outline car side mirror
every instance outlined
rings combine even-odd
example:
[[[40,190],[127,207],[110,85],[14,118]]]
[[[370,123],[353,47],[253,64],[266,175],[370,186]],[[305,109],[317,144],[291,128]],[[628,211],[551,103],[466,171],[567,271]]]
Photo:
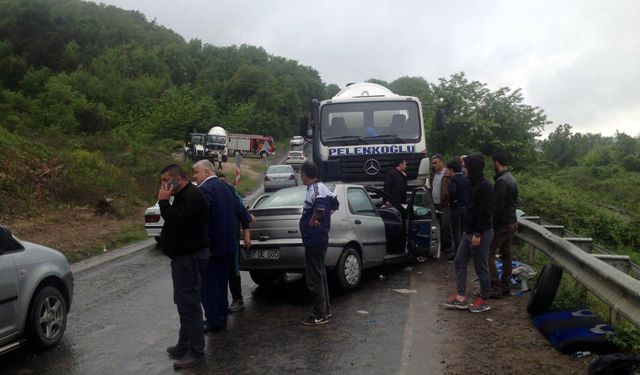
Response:
[[[17,251],[23,249],[22,245],[15,240],[12,233],[8,228],[0,226],[0,254],[7,252]]]

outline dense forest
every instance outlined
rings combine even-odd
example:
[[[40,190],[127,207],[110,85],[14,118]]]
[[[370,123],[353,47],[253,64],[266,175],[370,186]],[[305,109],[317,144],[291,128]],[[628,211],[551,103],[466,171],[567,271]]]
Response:
[[[189,41],[138,12],[77,0],[0,0],[0,222],[33,215],[60,205],[89,205],[106,196],[121,196],[131,206],[147,206],[157,183],[157,171],[169,161],[188,131],[195,129],[202,131],[219,124],[230,131],[269,134],[282,141],[295,134],[312,98],[328,99],[340,89],[339,85],[323,83],[317,70],[284,57],[273,56],[259,46],[217,46],[195,39]],[[416,96],[422,101],[429,153],[439,152],[449,156],[479,152],[489,155],[502,150],[513,156],[512,164],[523,186],[523,207],[532,214],[540,213],[586,229],[584,235],[598,234],[606,244],[631,249],[638,246],[639,196],[630,183],[640,184],[640,139],[619,132],[613,137],[572,132],[571,125],[561,125],[543,141],[536,140],[545,126],[552,124],[542,109],[525,103],[520,89],[489,89],[487,84],[470,80],[461,72],[430,82],[421,77],[401,77],[391,82],[370,78],[399,94]],[[438,108],[446,112],[446,128],[435,129],[433,119]],[[603,228],[603,216],[615,229]],[[598,202],[597,206],[582,207],[589,202]]]

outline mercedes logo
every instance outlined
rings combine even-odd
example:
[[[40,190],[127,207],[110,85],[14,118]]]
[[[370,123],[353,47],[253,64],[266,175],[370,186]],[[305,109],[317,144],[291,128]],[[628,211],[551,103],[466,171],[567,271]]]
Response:
[[[365,173],[371,176],[378,174],[380,170],[380,165],[378,161],[374,159],[369,159],[365,161],[364,166]]]

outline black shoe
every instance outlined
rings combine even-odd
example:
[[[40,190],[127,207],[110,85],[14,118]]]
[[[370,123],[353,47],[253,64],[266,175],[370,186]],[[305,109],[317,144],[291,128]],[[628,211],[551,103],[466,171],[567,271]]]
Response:
[[[307,313],[307,317],[311,318],[315,318],[316,316],[316,315],[312,313],[309,313],[308,315]],[[332,313],[328,313],[327,315],[327,319],[331,319],[333,317]]]
[[[187,348],[177,345],[173,346],[171,346],[167,348],[167,352],[171,357],[176,358],[180,358],[184,356],[187,352]]]
[[[455,255],[450,256],[446,257],[446,261],[449,263],[454,263],[455,259]]]
[[[492,299],[500,299],[504,298],[503,292],[501,291],[491,291],[489,295],[489,298]]]
[[[221,331],[225,329],[225,326],[217,326],[209,325],[209,324],[205,322],[203,325],[203,332],[206,333],[216,333]]]
[[[196,355],[190,352],[182,358],[174,361],[173,365],[175,369],[184,369],[193,367],[201,363],[204,359],[204,355],[200,354]]]

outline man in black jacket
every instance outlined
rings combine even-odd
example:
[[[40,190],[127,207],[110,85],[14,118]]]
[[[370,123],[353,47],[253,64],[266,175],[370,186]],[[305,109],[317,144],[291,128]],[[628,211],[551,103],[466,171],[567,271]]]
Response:
[[[494,191],[494,214],[493,225],[495,234],[491,246],[489,267],[491,278],[491,291],[490,296],[493,298],[500,298],[504,295],[510,295],[510,282],[512,271],[512,259],[511,244],[513,237],[517,230],[516,204],[518,193],[517,183],[515,179],[507,168],[507,156],[503,153],[497,153],[493,155],[493,165],[495,174],[494,178],[495,182]],[[495,261],[497,254],[500,254],[503,266],[503,270],[501,278],[498,277]]]
[[[463,221],[463,236],[454,261],[455,268],[457,293],[450,297],[447,301],[443,302],[443,306],[447,308],[468,310],[472,312],[481,312],[490,310],[490,306],[485,302],[489,298],[490,288],[490,276],[488,266],[490,246],[493,239],[492,212],[493,206],[493,186],[483,177],[484,157],[479,154],[467,156],[463,160],[471,185],[470,200]],[[473,258],[476,273],[480,281],[480,295],[471,306],[468,306],[466,293],[467,263]]]
[[[383,190],[397,201],[402,204],[406,203],[407,181],[406,171],[407,163],[403,158],[396,161],[394,168],[390,169],[385,176],[385,180]]]
[[[173,358],[179,358],[173,363],[176,369],[191,367],[203,361],[205,344],[204,337],[202,311],[200,303],[201,293],[201,279],[206,270],[210,254],[208,246],[209,242],[208,231],[208,204],[198,188],[189,182],[180,166],[173,164],[164,168],[161,173],[162,184],[157,197],[164,223],[160,239],[162,251],[171,258],[171,268],[174,292],[173,296],[180,318],[180,327],[178,343],[174,346],[168,347],[167,351]],[[170,196],[174,196],[173,204],[169,202]]]

